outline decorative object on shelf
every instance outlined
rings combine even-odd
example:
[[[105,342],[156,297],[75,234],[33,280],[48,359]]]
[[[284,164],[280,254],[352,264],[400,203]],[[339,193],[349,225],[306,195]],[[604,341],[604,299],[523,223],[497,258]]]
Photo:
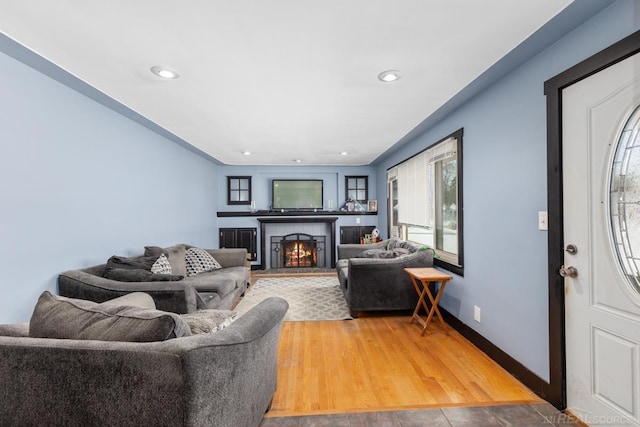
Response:
[[[365,210],[362,205],[353,199],[351,198],[347,198],[340,209],[340,211],[347,212],[361,212],[365,211]]]
[[[376,242],[376,238],[373,237],[372,234],[366,234],[362,237],[361,238],[361,244],[369,244],[374,243]]]
[[[377,200],[369,200],[368,203],[368,211],[371,212],[377,212]]]
[[[256,205],[256,204],[255,200],[252,200],[250,206],[250,211],[253,212],[257,212]]]
[[[375,227],[371,232],[370,234],[365,234],[362,238],[361,236],[360,243],[363,244],[369,244],[376,243],[381,241],[381,239],[379,236],[379,230]]]

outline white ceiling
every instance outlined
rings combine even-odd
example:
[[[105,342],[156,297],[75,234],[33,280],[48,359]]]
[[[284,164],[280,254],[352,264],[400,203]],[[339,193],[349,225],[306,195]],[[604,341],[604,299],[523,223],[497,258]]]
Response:
[[[3,0],[0,4],[0,31],[48,60],[223,163],[233,165],[293,165],[296,158],[304,165],[362,165],[371,163],[466,86],[570,4],[572,0],[271,0],[192,0],[184,2],[164,0],[56,0]],[[153,65],[169,66],[181,74],[178,80],[163,80],[149,72]],[[390,69],[400,70],[403,78],[391,84],[377,80],[379,72]]]

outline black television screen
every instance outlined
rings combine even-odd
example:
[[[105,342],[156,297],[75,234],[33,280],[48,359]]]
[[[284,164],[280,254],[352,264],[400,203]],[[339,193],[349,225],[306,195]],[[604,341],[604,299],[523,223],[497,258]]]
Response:
[[[272,208],[280,210],[283,209],[310,210],[323,208],[323,180],[283,179],[274,179],[272,182]]]

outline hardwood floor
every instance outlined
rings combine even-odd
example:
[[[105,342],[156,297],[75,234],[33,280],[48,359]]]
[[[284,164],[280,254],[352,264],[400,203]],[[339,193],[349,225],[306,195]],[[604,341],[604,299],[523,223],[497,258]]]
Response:
[[[410,316],[393,316],[389,317],[364,317],[347,321],[301,322],[284,322],[279,349],[278,374],[278,387],[270,410],[265,416],[273,417],[416,409],[423,408],[539,403],[543,401],[450,327],[450,335],[446,335],[440,324],[432,322],[424,337],[420,335],[420,329],[415,323],[409,324]]]

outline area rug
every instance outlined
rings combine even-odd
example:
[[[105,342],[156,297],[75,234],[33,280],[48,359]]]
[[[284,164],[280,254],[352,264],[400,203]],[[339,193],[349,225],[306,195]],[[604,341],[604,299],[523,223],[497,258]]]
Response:
[[[337,277],[286,277],[260,278],[251,287],[234,310],[241,315],[265,299],[274,296],[284,298],[289,304],[289,309],[285,317],[284,321],[311,321],[352,319],[338,281]]]

